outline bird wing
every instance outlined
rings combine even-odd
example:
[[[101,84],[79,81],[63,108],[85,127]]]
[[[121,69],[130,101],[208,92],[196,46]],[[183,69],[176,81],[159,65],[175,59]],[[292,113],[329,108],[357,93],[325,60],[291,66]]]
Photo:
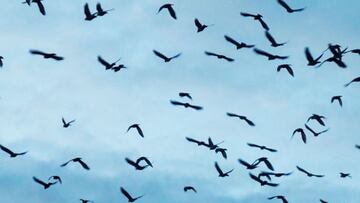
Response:
[[[215,149],[216,154],[217,153],[220,152],[225,159],[227,159],[227,156],[226,149],[219,148]]]
[[[305,123],[305,128],[315,135],[318,134],[306,124]]]
[[[170,59],[161,53],[155,50],[153,50],[154,54],[159,57],[163,59],[164,60],[168,60]]]
[[[290,75],[294,77],[294,73],[291,67],[289,66],[285,67],[285,68],[289,73]]]
[[[194,22],[197,28],[203,27],[202,26],[202,25],[198,19],[196,17],[194,21]]]
[[[314,59],[310,52],[309,48],[307,46],[305,49],[305,55],[308,61],[310,62],[314,61]]]
[[[293,9],[289,7],[287,3],[286,2],[282,0],[278,0],[277,2],[283,7],[288,11],[286,12],[290,12],[289,13],[293,11]]]
[[[15,152],[13,152],[9,149],[5,147],[2,145],[0,145],[1,150],[2,150],[11,155],[15,154],[13,153]]]
[[[250,164],[245,161],[241,159],[238,159],[238,160],[240,163],[241,164],[247,167],[252,166]]]
[[[202,110],[203,108],[204,107],[193,105],[189,105],[189,107],[194,109],[197,110]]]
[[[245,17],[255,17],[255,15],[248,13],[244,12],[240,12],[240,16],[241,15]]]
[[[43,52],[38,50],[29,50],[30,53],[36,55],[44,55],[47,54]]]
[[[273,45],[277,44],[277,43],[273,37],[270,33],[271,32],[265,31],[265,35],[266,37],[271,43]]]
[[[170,100],[170,103],[174,105],[180,105],[184,106],[184,103],[178,102],[179,101]]]
[[[277,152],[277,150],[275,149],[270,148],[266,147],[265,148],[265,149],[271,152]]]
[[[174,59],[179,57],[179,55],[180,57],[182,53],[178,53],[178,54],[170,58],[170,59]]]
[[[135,167],[139,166],[138,165],[138,164],[131,160],[132,159],[126,158],[125,157],[125,161],[129,164]]]
[[[37,178],[34,176],[33,175],[33,180],[39,184],[40,184],[45,187],[47,184],[41,180]]]
[[[239,115],[232,113],[227,112],[226,114],[230,117],[239,117]]]
[[[167,7],[168,10],[172,18],[177,19],[175,11],[171,5]]]
[[[273,171],[274,169],[271,163],[269,162],[271,161],[269,161],[266,159],[263,161],[268,168]]]
[[[224,173],[223,172],[219,166],[217,162],[215,162],[215,167],[217,171],[220,175]]]
[[[202,143],[201,142],[192,138],[186,137],[186,140],[190,141],[188,142],[193,142],[198,144]]]
[[[84,162],[80,159],[79,161],[78,159],[78,161],[83,168],[87,170],[90,170],[89,166]]]
[[[120,190],[123,195],[129,200],[133,199],[131,195],[122,187],[120,187]]]
[[[136,128],[138,132],[141,137],[144,137],[144,135],[141,129],[137,124],[135,127]]]
[[[92,16],[92,14],[89,8],[89,6],[87,2],[84,6],[84,13],[86,17],[88,17]]]
[[[54,55],[56,56],[51,56],[51,58],[52,58],[59,61],[64,59],[65,58],[60,56]]]
[[[65,126],[67,124],[64,118],[62,116],[62,122]]]
[[[46,12],[44,7],[41,1],[42,0],[37,0],[39,1],[34,1],[37,3],[39,10],[42,15],[46,15]]]
[[[239,44],[237,41],[230,37],[226,35],[224,35],[225,40],[237,46],[240,46],[240,42]]]
[[[98,56],[98,60],[103,66],[107,67],[112,66],[100,56]]]
[[[261,148],[261,146],[256,144],[248,143],[247,144],[248,146],[253,147]]]
[[[74,160],[70,160],[61,165],[59,166],[64,167],[65,166],[72,161]]]
[[[273,55],[266,52],[262,50],[256,48],[255,47],[254,52],[260,55],[266,56],[269,57],[273,57]]]
[[[296,166],[298,170],[304,173],[309,174],[309,172],[308,172],[304,169],[298,166]]]
[[[100,3],[99,2],[96,4],[96,8],[99,13],[105,12],[104,11],[102,8]]]
[[[247,123],[247,124],[251,126],[255,126],[255,124],[250,120],[246,118],[244,119]]]
[[[262,26],[265,30],[269,30],[269,28],[267,24],[261,19],[263,18],[260,18],[259,21]]]
[[[212,52],[207,51],[203,52],[207,55],[212,56],[219,56],[219,55]]]
[[[147,157],[141,157],[137,159],[136,163],[139,164],[140,161],[145,161],[149,166],[153,167],[152,163],[150,161]]]
[[[223,56],[224,59],[230,62],[233,62],[235,59],[225,56]]]
[[[254,175],[250,173],[249,172],[249,176],[254,180],[260,183],[262,182],[261,179]]]

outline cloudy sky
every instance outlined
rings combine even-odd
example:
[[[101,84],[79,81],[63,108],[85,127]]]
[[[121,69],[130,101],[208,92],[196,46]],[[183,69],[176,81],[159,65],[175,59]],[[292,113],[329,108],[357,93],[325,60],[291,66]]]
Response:
[[[166,11],[156,14],[159,7],[166,2],[159,0],[101,0],[103,8],[115,10],[90,22],[84,21],[83,6],[87,1],[42,1],[48,13],[42,17],[35,4],[30,7],[18,0],[1,4],[1,22],[0,53],[4,58],[4,65],[0,72],[0,144],[16,151],[29,151],[25,156],[10,159],[6,153],[0,151],[0,190],[1,202],[12,203],[78,202],[80,197],[98,202],[127,202],[118,189],[123,186],[133,195],[145,195],[139,202],[147,203],[158,202],[225,202],[267,202],[267,196],[285,195],[290,203],[319,202],[320,198],[332,202],[360,203],[360,176],[359,151],[353,145],[360,144],[359,131],[360,96],[357,84],[344,88],[343,84],[360,75],[358,55],[344,55],[348,68],[343,70],[330,63],[316,69],[307,66],[303,48],[309,47],[314,55],[318,55],[332,42],[351,48],[360,48],[360,2],[356,0],[309,0],[287,1],[293,7],[308,7],[304,12],[289,14],[273,0],[172,0],[179,20],[172,19]],[[280,184],[278,188],[262,187],[249,178],[248,171],[237,162],[238,158],[251,161],[266,155],[278,172],[294,172],[291,176],[274,180]],[[276,68],[282,61],[268,61],[249,49],[237,50],[223,39],[225,34],[269,52],[291,56],[285,63],[292,64],[295,74],[293,79],[285,72],[276,73]],[[326,123],[330,130],[316,138],[309,134],[308,144],[303,144],[298,136],[290,139],[293,130],[303,126],[309,116],[314,113],[326,116]],[[241,11],[262,14],[275,38],[280,42],[289,42],[284,47],[272,48],[264,36],[264,31],[257,22],[240,16]],[[224,160],[220,155],[186,141],[185,136],[203,140],[211,137],[216,142],[225,141],[221,146],[228,149],[228,159]],[[179,91],[190,92],[193,97],[193,104],[204,106],[203,112],[172,106],[169,99],[183,100],[177,97]],[[140,172],[125,163],[124,157],[135,159],[141,156],[148,156],[155,166]],[[117,73],[106,71],[97,61],[98,54],[110,62],[120,58],[128,68]],[[61,175],[63,185],[56,185],[45,191],[32,180],[32,175],[44,180],[53,175]],[[66,58],[58,62],[29,54],[29,48],[58,53]],[[62,169],[59,164],[79,155],[92,169],[87,172],[74,163]],[[170,56],[181,52],[182,56],[166,64],[151,52],[154,48]],[[257,124],[252,128],[239,120],[227,117],[225,112],[232,112],[247,116]],[[222,53],[235,59],[233,63],[206,56],[204,50]],[[235,168],[228,178],[219,178],[213,165],[216,160],[224,170]],[[246,146],[247,141],[278,149],[278,153],[270,153]],[[326,177],[320,179],[307,177],[295,169],[297,165]],[[146,135],[144,140],[133,131],[126,133],[127,127],[138,122]],[[200,33],[196,33],[194,18],[213,26]],[[343,95],[344,107],[329,102],[333,95]],[[62,128],[61,117],[77,120],[69,129]],[[197,194],[183,192],[184,185],[191,185],[198,189]],[[352,173],[353,179],[339,179],[339,172]],[[312,121],[308,124],[318,131],[327,129]],[[90,9],[94,10],[97,1],[89,0]],[[256,173],[266,169],[262,167],[251,172]]]

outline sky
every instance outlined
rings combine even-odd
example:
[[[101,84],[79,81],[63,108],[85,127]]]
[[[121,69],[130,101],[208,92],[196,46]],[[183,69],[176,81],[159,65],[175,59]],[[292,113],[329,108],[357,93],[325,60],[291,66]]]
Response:
[[[87,2],[93,12],[98,1],[43,1],[48,15],[42,16],[35,5],[29,6],[19,0],[2,3],[0,50],[4,65],[0,70],[0,143],[16,152],[28,151],[27,155],[11,159],[5,152],[0,151],[0,202],[11,203],[79,202],[80,198],[109,203],[127,202],[118,189],[124,186],[133,196],[146,195],[137,202],[171,202],[175,203],[196,202],[245,202],[249,203],[268,202],[268,196],[283,195],[293,203],[318,202],[320,198],[329,202],[360,203],[360,176],[359,151],[354,146],[360,144],[359,131],[360,96],[358,83],[344,89],[344,84],[360,75],[358,54],[343,56],[348,68],[342,69],[331,63],[315,68],[308,67],[303,50],[308,46],[314,55],[318,55],[331,43],[352,49],[360,47],[360,4],[358,0],[337,1],[309,0],[287,1],[293,8],[306,7],[305,12],[289,14],[273,0],[204,0],[188,1],[172,0],[178,19],[172,19],[166,11],[156,14],[160,6],[169,2],[158,0],[124,1],[106,0],[101,1],[103,8],[115,10],[90,22],[84,20],[83,6]],[[280,187],[263,187],[249,178],[249,172],[236,161],[240,158],[250,162],[262,156],[268,157],[277,172],[293,172],[292,176],[276,179]],[[315,138],[308,133],[308,143],[304,145],[298,136],[290,139],[293,131],[303,125],[312,113],[323,115],[329,131]],[[248,49],[237,50],[223,38],[225,34],[272,53],[291,56],[285,61],[269,61]],[[261,13],[277,42],[288,42],[285,46],[276,48],[270,46],[259,23],[240,16],[240,12]],[[209,136],[216,142],[225,141],[220,146],[228,149],[228,159],[186,141],[185,136],[205,141]],[[202,112],[171,105],[168,100],[189,101],[178,97],[178,92],[190,92],[193,98],[192,104],[203,106]],[[125,157],[135,159],[146,155],[153,163],[154,167],[138,172],[124,161]],[[108,61],[120,60],[129,68],[118,72],[106,71],[97,61],[98,54]],[[62,176],[63,183],[44,190],[32,180],[33,175],[44,180],[53,175]],[[62,61],[47,60],[28,53],[31,48],[54,53],[66,58]],[[91,171],[85,171],[75,163],[63,168],[59,165],[79,155],[90,167]],[[181,56],[166,64],[152,53],[153,48],[169,56],[182,52]],[[226,111],[244,115],[256,123],[255,127],[248,126],[245,122],[226,116]],[[224,54],[236,60],[232,63],[206,56],[204,50]],[[295,74],[294,79],[284,71],[277,73],[275,68],[282,63],[291,63]],[[235,169],[228,178],[219,178],[214,166],[216,160],[224,170]],[[271,153],[248,147],[247,142],[273,147],[279,152]],[[325,178],[309,178],[295,169],[297,165],[317,174],[324,174]],[[206,24],[215,24],[200,33],[196,33],[194,17]],[[145,139],[138,136],[135,131],[126,132],[127,128],[137,122],[145,133]],[[331,96],[343,95],[343,107],[330,103]],[[62,128],[61,117],[77,120],[68,128]],[[192,185],[198,190],[197,194],[183,192],[184,185]],[[339,172],[352,173],[352,179],[340,179]],[[310,120],[309,124],[318,131],[327,129]],[[266,168],[261,167],[251,172],[256,174]]]

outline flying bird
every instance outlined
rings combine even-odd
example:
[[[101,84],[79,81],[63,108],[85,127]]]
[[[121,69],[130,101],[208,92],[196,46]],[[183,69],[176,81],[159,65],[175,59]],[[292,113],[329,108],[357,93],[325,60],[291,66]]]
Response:
[[[309,117],[307,121],[308,122],[311,120],[316,120],[320,125],[325,126],[325,122],[322,120],[327,118],[324,117],[324,116],[316,114],[311,114],[313,115]]]
[[[296,166],[299,171],[304,173],[309,177],[317,177],[320,178],[325,176],[323,175],[317,175],[309,172],[302,168],[298,166]]]
[[[277,150],[275,149],[269,148],[265,146],[257,145],[258,144],[247,143],[248,146],[258,148],[262,150],[266,150],[272,152],[277,152]]]
[[[340,172],[340,178],[348,178],[346,177],[351,178],[352,178],[351,174],[349,173],[344,173]]]
[[[85,3],[84,8],[85,19],[86,21],[90,21],[96,18],[97,17],[97,13],[95,12],[96,13],[91,13],[91,11],[90,11],[88,3]]]
[[[127,69],[127,68],[124,64],[120,64],[117,66],[115,66],[110,69],[113,70],[115,72],[117,72],[121,70],[122,69]]]
[[[61,165],[59,166],[64,167],[69,163],[72,162],[78,162],[82,167],[83,168],[87,170],[90,170],[89,166],[84,162],[83,163],[82,158],[78,157],[73,159],[72,159],[68,161]]]
[[[157,56],[164,60],[164,62],[169,62],[173,59],[178,58],[181,54],[182,53],[178,53],[177,55],[170,57],[170,58],[161,53],[156,50],[153,50],[153,53]]]
[[[288,203],[287,199],[283,196],[281,195],[276,195],[278,196],[273,196],[268,198],[269,200],[276,199],[274,198],[282,200],[283,203]]]
[[[215,162],[215,167],[219,175],[217,176],[221,177],[225,177],[230,175],[229,174],[235,169],[231,169],[231,170],[224,173],[219,166],[217,162]]]
[[[281,6],[285,8],[288,13],[301,12],[301,11],[305,10],[306,7],[301,8],[297,9],[293,9],[283,0],[277,0],[277,1]]]
[[[56,53],[47,53],[37,50],[30,50],[29,52],[34,55],[40,55],[44,57],[42,58],[49,59],[53,59],[59,61],[63,60],[65,58],[60,56],[59,55],[58,57]]]
[[[274,168],[271,163],[268,159],[267,157],[262,157],[260,158],[259,158],[252,163],[252,165],[256,165],[256,166],[263,162],[266,166],[266,167],[272,171],[274,171]]]
[[[32,3],[36,3],[41,14],[45,16],[46,14],[46,12],[44,6],[41,1],[43,0],[32,0]],[[30,5],[29,3],[28,5]]]
[[[68,122],[67,123],[63,117],[62,118],[63,128],[67,128],[72,125],[70,124],[76,121],[74,120],[72,120]]]
[[[300,133],[302,140],[306,145],[306,139],[307,141],[306,136],[306,135],[303,129],[302,128],[298,128],[294,130],[291,137],[292,139],[295,134],[296,133]]]
[[[136,162],[137,163],[141,163],[139,162],[145,161],[145,162],[148,166],[153,167],[153,166],[150,160],[146,157],[142,156],[143,157],[139,157]]]
[[[272,47],[277,47],[282,46],[286,44],[286,42],[282,43],[277,43],[276,41],[270,33],[269,31],[265,31],[265,35],[269,42],[270,42]]]
[[[259,183],[260,183],[261,186],[265,186],[266,185],[274,187],[278,186],[280,184],[274,183],[273,183],[261,180],[260,178],[250,173],[249,174],[249,175],[251,178],[252,179]]]
[[[343,103],[342,100],[342,96],[338,95],[339,96],[334,96],[331,98],[331,102],[332,104],[335,100],[338,101],[339,104],[342,108]]]
[[[192,98],[190,94],[191,93],[180,92],[179,95],[179,97],[186,97],[191,100],[192,100]]]
[[[33,180],[37,183],[41,185],[42,185],[45,190],[49,188],[51,186],[57,183],[58,182],[49,182],[45,183],[45,182],[39,179],[34,176],[33,175]]]
[[[233,62],[235,60],[232,58],[228,57],[224,55],[219,54],[207,51],[205,51],[205,54],[209,56],[214,56],[218,58],[219,59],[223,59],[229,62]]]
[[[342,68],[346,68],[347,66],[341,59],[334,56],[331,57],[325,60],[317,66],[317,68],[323,65],[324,63],[329,62],[333,62],[337,65]]]
[[[284,176],[288,176],[292,174],[292,172],[286,173],[282,173],[266,172],[262,171],[262,172],[258,174],[259,179],[260,178],[264,176],[265,177],[269,180],[271,180],[271,176],[280,177]]]
[[[31,4],[32,0],[25,0],[25,1],[21,3],[26,4],[29,6],[31,6]]]
[[[354,79],[348,83],[343,86],[347,87],[354,82],[360,82],[360,77],[358,77]]]
[[[144,195],[139,196],[135,198],[134,198],[122,187],[120,187],[120,190],[123,195],[128,199],[128,202],[134,202],[138,199],[144,196]]]
[[[151,165],[148,164],[144,166],[140,165],[139,162],[141,161],[137,160],[136,162],[128,158],[125,158],[125,160],[128,164],[132,166],[137,170],[143,170],[147,168],[147,167]]]
[[[196,143],[199,147],[200,146],[202,145],[208,147],[210,146],[203,141],[199,141],[195,139],[187,137],[186,136],[186,140],[188,140],[190,142]]]
[[[175,11],[173,8],[173,4],[168,4],[170,3],[166,4],[165,4],[160,7],[157,13],[158,13],[163,9],[167,9],[171,17],[176,20],[177,19]]]
[[[105,66],[105,70],[112,69],[114,66],[115,68],[116,63],[122,59],[120,58],[114,62],[112,63],[110,63],[105,60],[100,56],[98,56],[98,62],[104,66]]]
[[[170,100],[170,103],[176,106],[184,106],[186,108],[191,108],[197,110],[202,110],[203,108],[204,107],[188,104],[190,103],[184,103],[172,100]]]
[[[201,32],[207,28],[208,27],[213,25],[210,25],[202,24],[196,17],[194,21],[196,28],[197,26],[197,31],[198,33]]]
[[[11,158],[14,158],[21,155],[24,155],[28,152],[26,151],[27,152],[16,153],[12,151],[4,146],[0,144],[0,149],[9,154]]]
[[[252,48],[256,45],[249,45],[243,42],[240,43],[235,40],[232,38],[226,35],[224,35],[225,40],[234,45],[235,45],[237,50],[239,49],[246,48]]]
[[[95,202],[91,200],[82,199],[79,200],[83,203],[86,203]]]
[[[251,164],[241,159],[238,159],[239,163],[245,166],[247,168],[245,169],[252,170],[258,167],[256,163],[256,166],[255,164]]]
[[[130,126],[129,126],[127,130],[127,133],[130,129],[135,128],[140,136],[144,138],[144,135],[142,129],[140,128],[140,124],[134,124]]]
[[[100,3],[97,3],[96,7],[97,13],[96,11],[97,16],[103,16],[109,12],[107,11],[111,11],[115,9],[103,10],[103,9]]]
[[[255,21],[256,20],[259,21],[262,26],[265,30],[269,30],[269,29],[268,25],[264,22],[262,18],[263,18],[263,16],[259,14],[253,14],[242,12],[240,12],[240,16],[241,15],[245,17],[253,17]]]
[[[320,60],[323,55],[323,53],[315,59],[313,57],[311,53],[310,54],[310,50],[307,46],[305,49],[305,55],[308,62],[308,64],[306,65],[310,66],[314,66],[320,63],[321,63]]]
[[[227,149],[218,147],[215,149],[216,154],[217,153],[221,153],[224,159],[227,159],[227,152],[226,154]]]
[[[250,126],[255,126],[254,122],[250,120],[245,116],[239,115],[232,113],[227,112],[226,114],[230,117],[235,117],[241,119],[239,120],[243,120]]]
[[[329,128],[325,130],[318,132],[316,132],[312,129],[306,124],[305,123],[305,128],[308,130],[316,137],[323,133],[327,132],[329,129]]]
[[[197,193],[197,190],[192,186],[185,186],[183,190],[185,191],[183,192],[186,192],[190,190],[191,190],[196,193]]]
[[[320,202],[323,203],[329,203],[327,201],[320,199]]]
[[[208,139],[208,144],[206,145],[210,150],[214,150],[218,148],[220,146],[217,146],[225,141],[219,142],[221,143],[214,144],[210,136]]]
[[[360,145],[355,145],[355,148],[360,149]]]
[[[282,69],[288,70],[287,71],[292,77],[294,77],[294,73],[291,67],[291,64],[282,64],[277,67],[277,72],[280,72],[281,68]]]
[[[284,56],[274,55],[259,49],[255,48],[254,47],[254,52],[258,54],[259,55],[266,56],[268,59],[269,60],[281,59],[282,60],[289,58],[289,56]]]
[[[55,176],[57,175],[49,177],[48,181],[53,180],[60,183],[61,185],[62,183],[62,178],[61,180],[60,176]]]

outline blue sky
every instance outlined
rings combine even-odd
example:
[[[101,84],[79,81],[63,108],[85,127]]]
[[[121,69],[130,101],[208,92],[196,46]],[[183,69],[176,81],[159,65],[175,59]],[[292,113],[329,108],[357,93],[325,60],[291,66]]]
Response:
[[[151,0],[133,1],[101,0],[103,8],[116,8],[113,12],[89,22],[84,21],[83,8],[85,1],[69,1],[43,1],[48,14],[42,17],[34,4],[30,7],[17,1],[2,3],[0,55],[4,56],[4,66],[0,71],[0,143],[16,151],[30,151],[26,156],[10,160],[5,153],[0,153],[0,201],[7,203],[77,202],[79,198],[92,199],[96,202],[126,202],[119,190],[121,185],[134,195],[146,194],[139,202],[226,202],[267,202],[267,197],[280,194],[285,195],[290,202],[318,202],[320,198],[332,202],[360,203],[359,166],[357,157],[360,153],[353,145],[360,144],[358,135],[360,106],[359,87],[355,84],[346,88],[342,86],[360,74],[357,65],[360,59],[356,54],[343,56],[349,68],[343,70],[330,63],[318,69],[308,68],[303,51],[308,45],[315,56],[324,50],[328,43],[339,43],[345,47],[360,48],[360,4],[357,0],[339,1],[307,0],[287,1],[293,8],[307,6],[303,13],[288,14],[274,0],[172,1],[179,20],[172,20],[166,12],[155,14],[164,1]],[[278,179],[280,186],[276,188],[261,187],[248,177],[248,172],[237,161],[238,157],[250,161],[267,155],[278,172],[294,172],[292,176]],[[222,38],[225,34],[270,52],[291,56],[285,63],[293,64],[295,79],[285,72],[276,73],[276,68],[282,61],[268,62],[265,58],[255,55],[252,50],[237,50]],[[302,126],[312,113],[324,115],[330,131],[316,138],[311,137],[305,146],[298,137],[289,140],[293,130]],[[270,47],[259,24],[240,15],[240,11],[262,14],[272,33],[279,42],[288,41],[287,45],[277,48]],[[216,141],[225,141],[221,146],[228,149],[228,160],[224,160],[219,155],[187,142],[184,137],[206,139],[210,136]],[[190,92],[194,103],[205,107],[201,112],[175,107],[168,103],[170,99],[178,99],[178,91]],[[136,158],[147,155],[154,163],[154,168],[138,172],[125,163],[124,157]],[[129,69],[116,73],[106,71],[97,61],[98,54],[110,61],[119,58]],[[63,185],[57,185],[45,191],[33,182],[32,175],[44,179],[56,174],[63,178]],[[29,48],[58,53],[66,58],[58,62],[30,55]],[[90,172],[73,165],[60,169],[59,164],[79,155],[91,166]],[[257,125],[253,128],[240,121],[226,117],[225,112],[232,112],[248,116]],[[182,56],[166,64],[152,53],[153,48],[172,56],[182,51]],[[221,53],[236,59],[233,64],[203,55],[205,50]],[[217,160],[223,169],[235,169],[229,178],[219,179],[213,165]],[[327,176],[321,179],[307,178],[296,170],[296,165]],[[270,154],[247,146],[247,141],[277,148],[279,152]],[[146,135],[143,140],[133,132],[125,134],[127,127],[138,122]],[[195,17],[207,24],[215,24],[201,33],[197,33],[193,21]],[[77,120],[68,130],[61,127],[61,116]],[[344,107],[329,103],[333,95],[343,95]],[[199,194],[185,193],[181,190],[187,184],[197,188]],[[352,173],[353,179],[339,179],[339,171]],[[87,1],[93,10],[97,1]],[[322,129],[315,123],[310,123],[317,129]]]

